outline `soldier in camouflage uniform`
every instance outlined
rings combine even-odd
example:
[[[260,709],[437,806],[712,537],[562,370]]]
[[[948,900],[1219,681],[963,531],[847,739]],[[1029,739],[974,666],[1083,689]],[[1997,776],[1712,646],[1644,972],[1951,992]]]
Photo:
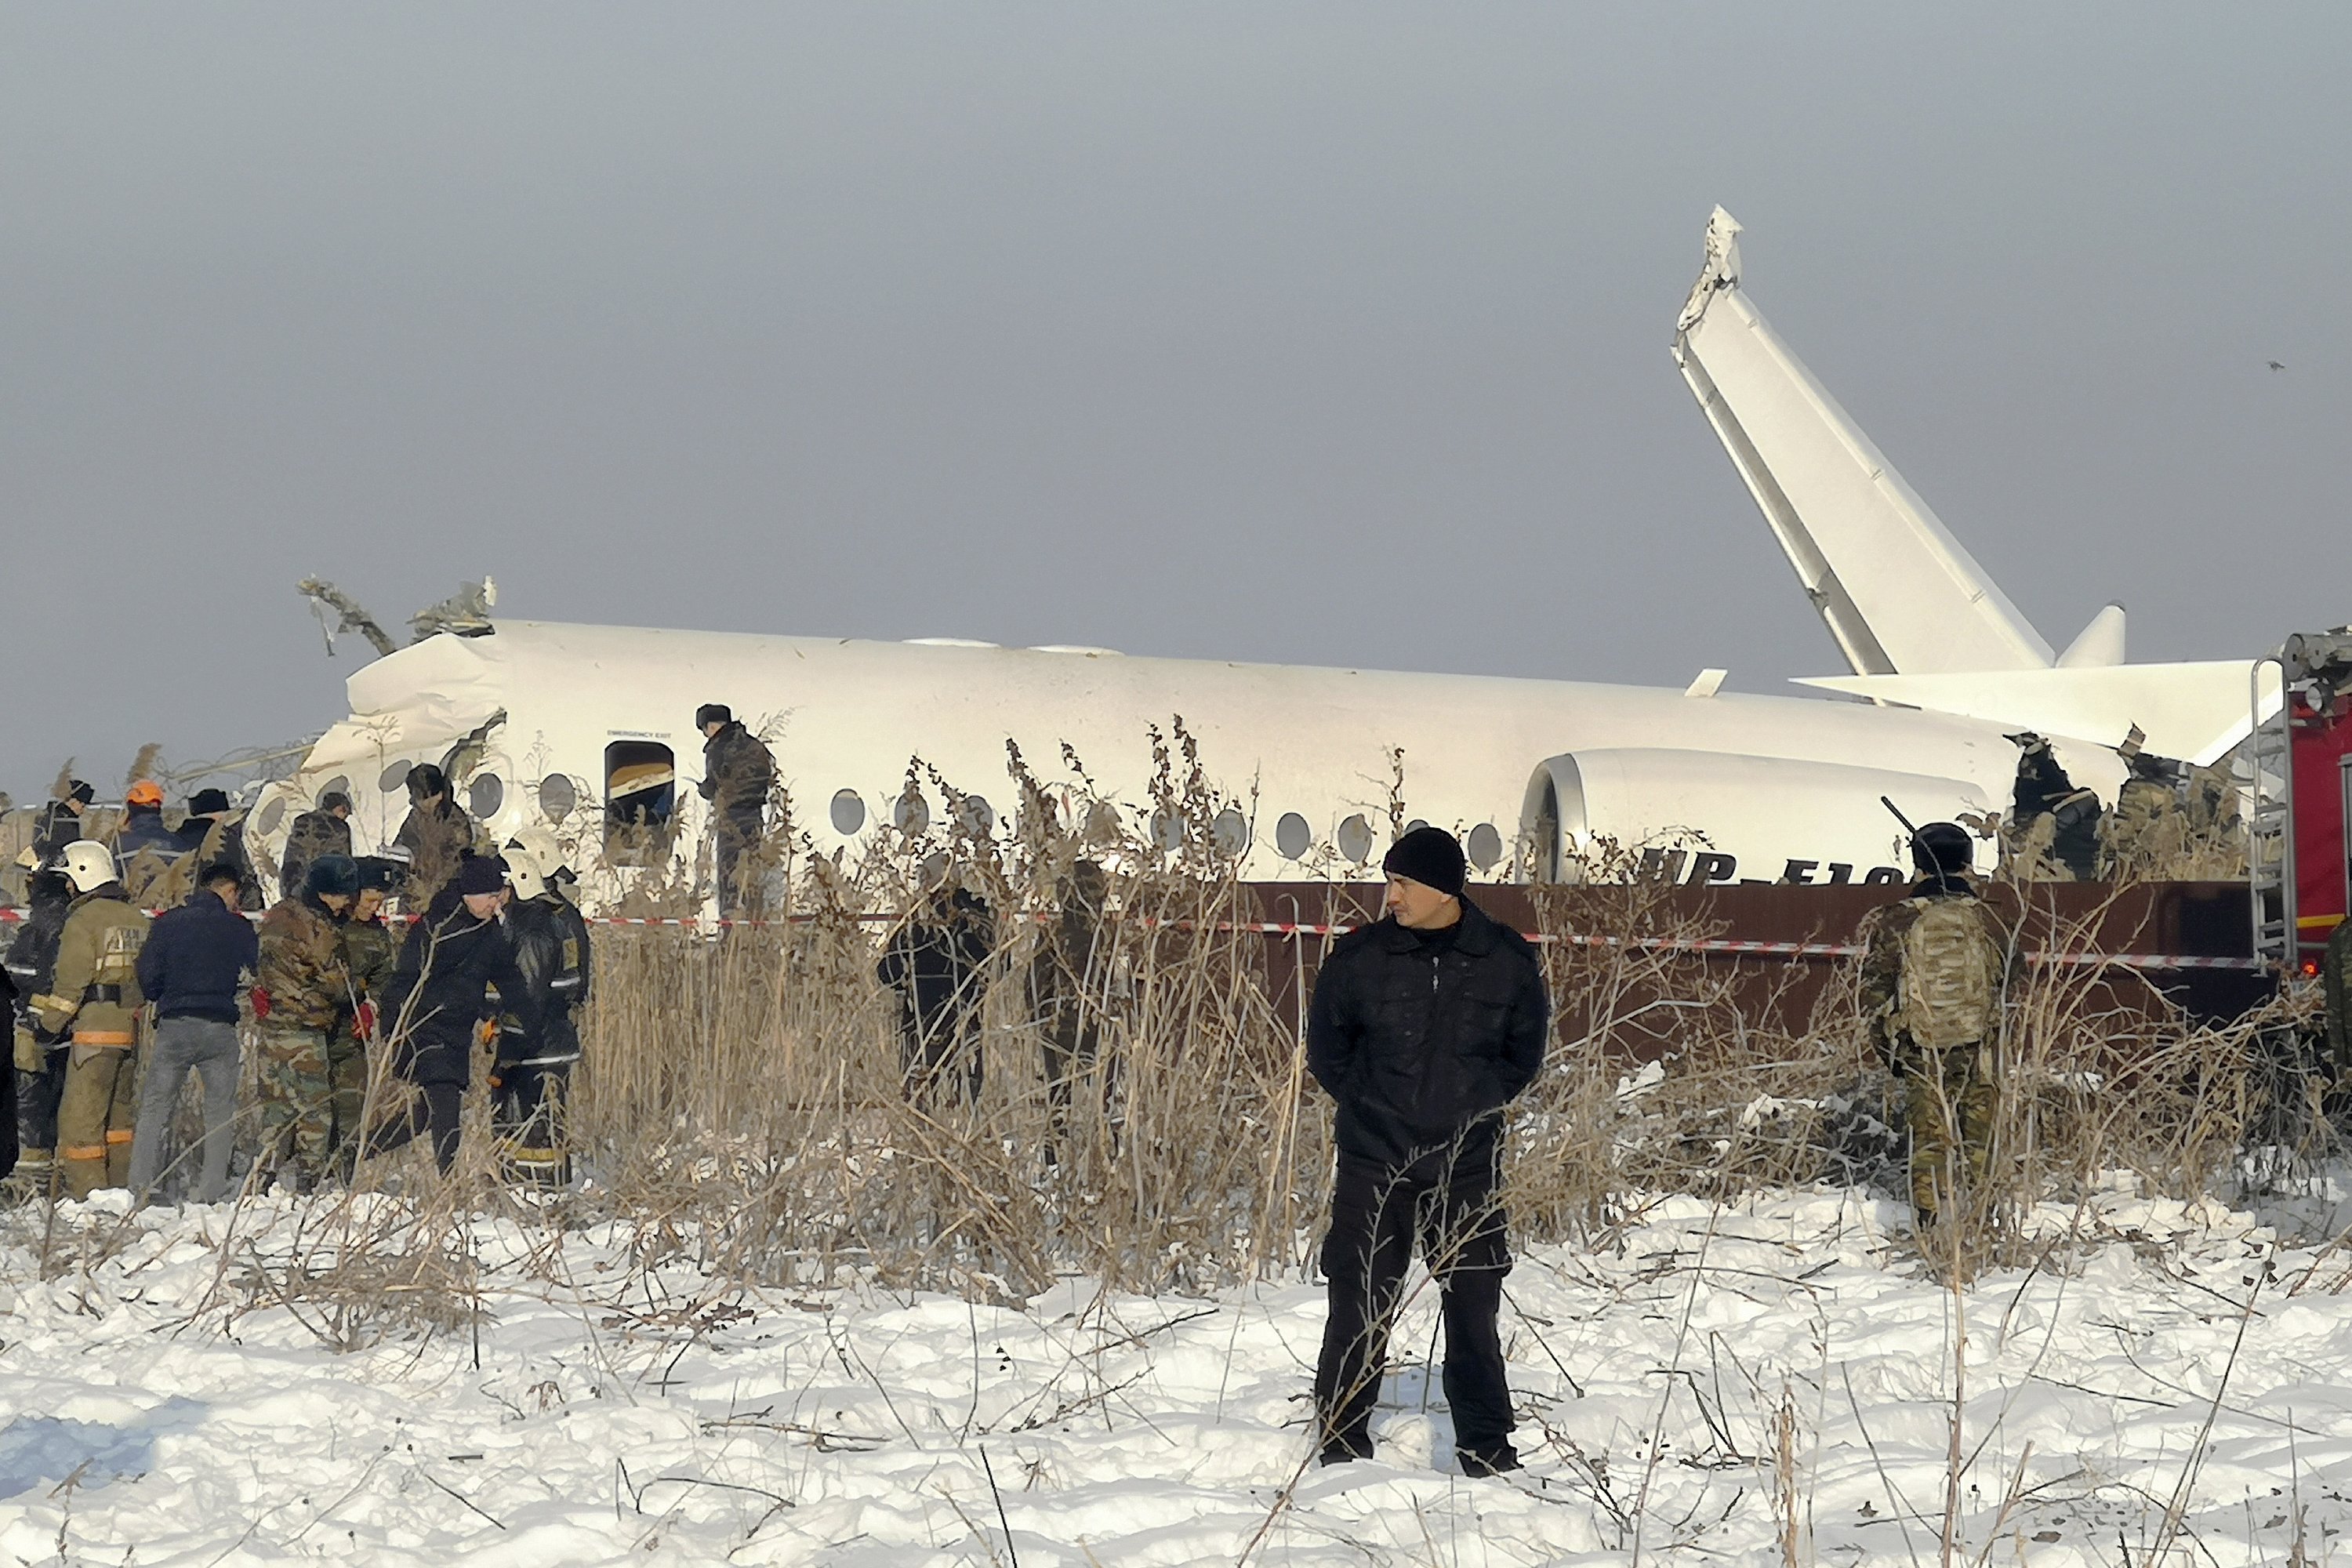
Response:
[[[1921,877],[1906,900],[1874,911],[1864,927],[1865,951],[1861,974],[1861,1005],[1864,1022],[1897,1079],[1912,1143],[1910,1183],[1916,1226],[1923,1232],[1966,1211],[1983,1191],[1997,1103],[1996,1063],[2000,1007],[2007,986],[2011,934],[1966,879],[1973,858],[1969,835],[1955,824],[1936,822],[1917,830],[1911,849]]]
[[[2024,881],[2092,881],[2097,876],[2102,808],[2095,791],[2076,787],[2044,737],[2028,731],[2006,737],[2021,748],[2006,831],[2005,867],[2013,880]]]
[[[201,868],[225,863],[236,867],[239,877],[238,909],[249,914],[263,910],[262,890],[245,840],[244,814],[235,809],[226,793],[215,787],[196,791],[187,802],[187,816],[180,830],[181,842],[190,853],[191,865]]]
[[[316,808],[297,816],[289,830],[280,858],[280,888],[289,890],[299,889],[310,864],[327,854],[353,855],[353,840],[349,820],[353,807],[349,794],[331,790],[320,795]]]
[[[148,918],[126,900],[110,848],[84,840],[66,847],[64,872],[77,893],[63,927],[50,992],[32,1000],[40,1026],[53,1034],[70,1028],[71,1036],[58,1115],[58,1168],[67,1197],[86,1198],[100,1186],[123,1186],[128,1179],[135,1125],[136,1049],[144,1002],[135,968],[148,929]]]
[[[257,1025],[259,1170],[297,1192],[313,1188],[329,1172],[334,1128],[330,1039],[348,1006],[351,988],[340,940],[341,922],[358,890],[358,867],[347,857],[329,855],[311,863],[299,896],[283,899],[265,914],[259,932],[260,967],[251,996]]]
[[[2117,751],[2130,771],[2105,823],[2102,862],[2109,881],[2142,879],[2162,875],[2177,866],[2188,847],[2184,816],[2179,808],[2175,784],[2180,764],[2145,751],[2143,732],[2136,726]]]
[[[397,959],[402,934],[386,925],[381,912],[384,902],[399,883],[402,868],[395,861],[369,856],[358,860],[359,888],[349,915],[338,932],[341,956],[349,984],[344,1012],[330,1039],[330,1075],[332,1085],[334,1113],[333,1141],[339,1151],[355,1147],[363,1130],[362,1112],[372,1048],[376,1039],[381,1000]]]

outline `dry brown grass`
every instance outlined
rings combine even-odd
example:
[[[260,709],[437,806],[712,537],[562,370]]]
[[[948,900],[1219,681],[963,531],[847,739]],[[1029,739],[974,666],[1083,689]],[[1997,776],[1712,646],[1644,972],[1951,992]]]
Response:
[[[1040,782],[1013,755],[1020,806],[1013,822],[982,831],[950,783],[911,765],[947,807],[919,833],[881,832],[863,860],[824,858],[782,832],[762,868],[775,921],[718,931],[685,925],[602,928],[570,1131],[589,1184],[550,1199],[503,1185],[477,1089],[458,1170],[440,1179],[416,1151],[362,1166],[356,1193],[306,1219],[301,1245],[262,1254],[225,1237],[215,1312],[283,1304],[336,1346],[462,1326],[479,1290],[468,1225],[489,1214],[546,1237],[582,1224],[614,1224],[642,1266],[690,1261],[721,1291],[751,1284],[821,1287],[856,1279],[1011,1300],[1075,1271],[1120,1289],[1190,1292],[1304,1266],[1323,1215],[1330,1163],[1328,1104],[1307,1080],[1294,1015],[1275,1005],[1268,971],[1297,955],[1242,930],[1245,896],[1213,829],[1219,813],[1255,804],[1213,789],[1181,726],[1167,738],[1150,802],[1105,813],[1075,758],[1063,759],[1072,784]],[[1624,856],[1576,886],[1536,889],[1539,925],[1558,941],[1542,949],[1564,1037],[1541,1079],[1516,1108],[1506,1199],[1520,1240],[1607,1243],[1622,1219],[1664,1193],[1722,1198],[1761,1187],[1822,1182],[1902,1189],[1886,1069],[1864,1046],[1848,976],[1792,1023],[1774,996],[1686,947],[1712,926],[1677,914]],[[2020,987],[2003,1044],[2000,1152],[1966,1237],[1969,1261],[2008,1249],[2023,1204],[2071,1196],[2118,1168],[2158,1193],[2229,1194],[2305,1166],[2326,1141],[2292,1058],[2296,1003],[2227,1025],[2197,1025],[2137,976],[2081,963],[2034,965]],[[900,1079],[897,1001],[874,974],[878,952],[940,859],[998,915],[980,1037],[986,1066],[978,1102],[908,1098]],[[1055,1137],[1025,974],[1060,878],[1083,856],[1109,869],[1108,978],[1100,1058],[1076,1086],[1069,1124]],[[698,909],[708,859],[640,876],[626,907],[647,915]],[[2042,945],[2080,950],[2094,921],[2045,922]],[[376,1115],[399,1091],[378,1079]]]

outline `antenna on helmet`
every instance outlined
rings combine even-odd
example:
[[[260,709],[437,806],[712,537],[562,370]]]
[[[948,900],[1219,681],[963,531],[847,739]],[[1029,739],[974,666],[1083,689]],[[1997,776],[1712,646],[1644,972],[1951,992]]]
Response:
[[[1889,796],[1882,795],[1881,802],[1905,829],[1907,835],[1914,839],[1917,838],[1918,829],[1893,802]]]

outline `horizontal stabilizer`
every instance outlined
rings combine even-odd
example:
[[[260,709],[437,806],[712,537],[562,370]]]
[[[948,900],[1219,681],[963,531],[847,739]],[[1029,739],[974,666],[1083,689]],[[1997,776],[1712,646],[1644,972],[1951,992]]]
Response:
[[[2252,661],[2212,661],[1947,674],[1831,677],[1802,679],[1799,683],[1865,698],[2114,746],[2121,743],[2134,724],[2145,731],[2149,752],[2201,764],[2213,763],[2246,736],[2252,722]],[[2276,666],[2263,665],[2264,717],[2275,711],[2279,700]]]
[[[1737,223],[1718,206],[1708,229],[1706,263],[1678,321],[1674,353],[1677,364],[1853,669],[1863,674],[2026,669],[2051,666],[2052,649],[1924,501],[1756,310],[1740,289]]]

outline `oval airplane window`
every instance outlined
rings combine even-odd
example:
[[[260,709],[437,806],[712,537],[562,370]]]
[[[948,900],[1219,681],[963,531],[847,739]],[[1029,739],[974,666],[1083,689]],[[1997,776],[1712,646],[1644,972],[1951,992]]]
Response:
[[[576,809],[578,803],[578,789],[570,777],[561,773],[550,773],[541,780],[536,792],[539,806],[543,816],[551,821],[561,821],[567,817]]]
[[[341,794],[348,798],[352,793],[352,784],[347,775],[338,774],[326,782],[319,790],[316,804],[323,801],[326,796],[332,794]]]
[[[1343,858],[1353,863],[1360,864],[1368,858],[1372,847],[1373,837],[1370,826],[1365,816],[1360,814],[1351,816],[1340,824],[1335,835],[1335,844]]]
[[[1120,837],[1121,826],[1117,808],[1107,801],[1095,801],[1087,814],[1087,836],[1091,842],[1104,845],[1115,843]]]
[[[497,815],[504,802],[504,783],[494,772],[477,774],[468,786],[468,805],[472,815],[478,820],[486,820]]]
[[[265,835],[273,832],[283,817],[285,810],[285,802],[282,796],[272,800],[261,813],[257,825],[257,830]]]
[[[404,791],[406,776],[414,764],[405,759],[393,762],[382,773],[379,783],[379,792],[389,795]]]
[[[1483,871],[1490,870],[1502,859],[1502,840],[1498,830],[1492,823],[1482,823],[1472,829],[1467,838],[1466,850],[1468,859]]]
[[[1430,825],[1423,819],[1414,818],[1408,822],[1405,828],[1408,833],[1420,831]]]
[[[1237,808],[1228,807],[1219,813],[1212,826],[1213,841],[1218,852],[1228,858],[1240,858],[1250,847],[1251,835],[1247,820]]]
[[[831,823],[836,832],[845,837],[856,834],[865,825],[866,809],[861,795],[855,789],[842,788],[832,797],[829,811]]]
[[[919,836],[928,829],[929,819],[928,803],[919,792],[910,790],[899,797],[893,809],[893,825],[900,832],[909,837]]]
[[[1277,850],[1286,859],[1297,860],[1312,847],[1313,837],[1310,826],[1303,816],[1296,812],[1283,814],[1276,826],[1276,843]]]
[[[957,814],[959,826],[966,832],[976,835],[985,835],[992,830],[995,821],[993,808],[983,795],[967,795],[961,798]]]
[[[1186,823],[1181,813],[1162,809],[1155,811],[1151,819],[1151,831],[1154,841],[1162,850],[1173,852],[1181,847],[1186,830]]]

